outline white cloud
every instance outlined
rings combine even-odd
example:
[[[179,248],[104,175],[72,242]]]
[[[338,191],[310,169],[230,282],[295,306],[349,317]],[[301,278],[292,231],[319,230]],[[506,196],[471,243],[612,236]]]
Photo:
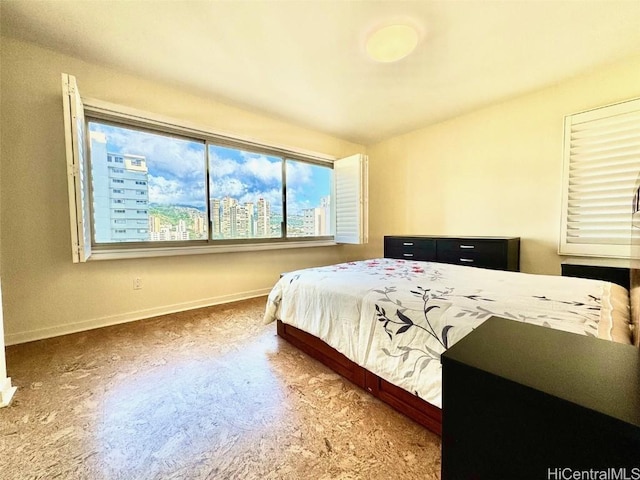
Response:
[[[290,161],[287,164],[286,178],[287,186],[296,187],[310,183],[312,178],[312,165],[300,162]]]
[[[242,175],[249,176],[255,178],[262,182],[267,184],[280,183],[282,182],[282,167],[280,161],[274,162],[270,161],[267,157],[260,155],[262,156],[254,156],[247,158],[242,166]]]
[[[205,190],[203,182],[192,182],[188,183],[156,176],[149,175],[148,179],[149,183],[149,203],[191,205],[201,207],[205,205]]]
[[[225,178],[214,179],[210,189],[210,194],[212,198],[221,198],[227,196],[236,198],[246,193],[247,187],[237,178],[227,177]]]
[[[210,173],[212,178],[221,178],[227,176],[233,175],[237,172],[240,167],[239,163],[232,159],[227,158],[223,158],[218,155],[211,149],[210,150],[209,156],[212,169]]]

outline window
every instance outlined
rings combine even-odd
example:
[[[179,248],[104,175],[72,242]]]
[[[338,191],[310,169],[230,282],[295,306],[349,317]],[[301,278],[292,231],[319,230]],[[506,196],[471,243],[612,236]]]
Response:
[[[333,169],[326,166],[311,164],[294,160],[288,160],[286,166],[287,221],[287,237],[309,237],[333,235],[333,230],[331,208]]]
[[[74,262],[85,261],[89,258],[117,258],[154,255],[274,248],[293,246],[327,245],[340,239],[344,243],[366,243],[366,222],[358,222],[355,231],[353,221],[340,222],[339,217],[347,218],[352,213],[339,205],[349,203],[357,218],[366,211],[366,157],[358,154],[350,159],[359,167],[344,174],[354,176],[356,182],[343,183],[336,172],[342,161],[224,136],[164,119],[97,101],[81,101],[74,77],[63,74],[63,90],[70,202]],[[147,228],[115,228],[114,218],[125,221],[127,227],[143,225]],[[345,226],[352,230],[348,236],[341,233]],[[150,253],[153,247],[163,247],[155,253]],[[112,188],[111,184],[121,184],[122,188]],[[349,185],[347,190],[340,189],[342,184]]]
[[[283,159],[278,156],[220,145],[209,145],[210,191],[210,205],[212,238],[221,240],[282,238],[283,214],[282,190],[283,180],[282,168]]]
[[[630,254],[632,199],[640,166],[640,98],[622,103],[567,116],[565,122],[563,214],[559,253],[567,255],[628,258]]]

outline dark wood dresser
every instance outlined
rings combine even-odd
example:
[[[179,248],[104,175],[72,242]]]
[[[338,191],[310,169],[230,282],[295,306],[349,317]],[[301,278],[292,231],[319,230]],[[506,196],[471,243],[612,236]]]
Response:
[[[640,478],[640,351],[635,347],[496,317],[492,317],[441,355],[443,378],[442,480],[475,479],[479,480],[588,478],[571,476],[574,472],[616,470],[609,478]],[[606,478],[596,475],[589,478]]]
[[[519,271],[520,247],[520,238],[516,237],[454,237],[422,236],[384,236],[384,256],[388,258],[407,259],[473,266],[501,270]]]

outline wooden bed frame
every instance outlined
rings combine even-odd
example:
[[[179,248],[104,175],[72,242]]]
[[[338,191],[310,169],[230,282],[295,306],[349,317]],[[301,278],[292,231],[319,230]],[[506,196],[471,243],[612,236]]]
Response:
[[[412,394],[386,381],[358,365],[336,350],[318,338],[297,328],[277,320],[277,334],[299,349],[319,361],[347,379],[418,423],[437,434],[441,436],[442,428],[442,410]]]

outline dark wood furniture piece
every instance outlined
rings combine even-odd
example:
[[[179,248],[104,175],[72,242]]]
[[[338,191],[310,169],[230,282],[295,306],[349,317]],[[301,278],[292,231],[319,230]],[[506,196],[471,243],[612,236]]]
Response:
[[[455,264],[502,270],[519,271],[520,247],[520,238],[516,237],[454,237],[432,236],[384,236],[384,257]]]
[[[615,283],[622,286],[628,290],[630,287],[630,268],[589,265],[578,263],[572,263],[568,261],[561,264],[562,276],[575,277],[600,280]]]
[[[321,340],[297,328],[277,320],[277,334],[302,351],[324,364],[356,385],[364,389],[373,395],[420,424],[439,435],[441,434],[442,416],[441,409],[398,387],[388,382],[358,365],[336,350]]]
[[[621,476],[614,478],[630,478],[634,467],[640,475],[640,351],[635,347],[499,318],[492,317],[441,355],[443,373],[442,479],[516,479],[570,478],[560,474],[561,469],[584,470],[626,469],[627,477]]]

